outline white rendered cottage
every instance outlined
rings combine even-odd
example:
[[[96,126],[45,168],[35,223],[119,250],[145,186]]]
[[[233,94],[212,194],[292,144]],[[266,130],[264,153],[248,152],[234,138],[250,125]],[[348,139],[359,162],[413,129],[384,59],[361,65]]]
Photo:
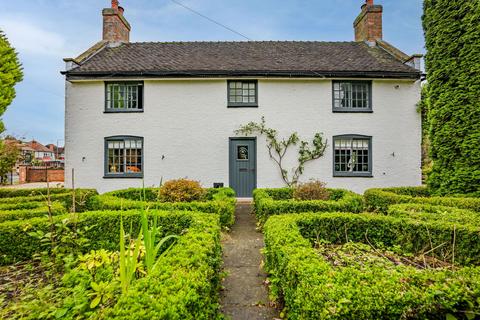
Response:
[[[75,173],[75,186],[97,188],[100,192],[129,187],[158,185],[161,180],[183,177],[198,180],[208,188],[218,183],[233,187],[239,196],[248,197],[255,187],[278,187],[284,185],[278,169],[269,157],[263,137],[237,137],[234,132],[239,126],[265,117],[267,124],[286,136],[296,130],[302,138],[310,140],[317,131],[329,141],[324,157],[307,164],[302,180],[313,178],[326,182],[328,186],[362,192],[367,188],[406,185],[419,185],[421,181],[421,119],[415,108],[420,96],[419,55],[408,56],[382,40],[382,6],[367,0],[354,24],[355,42],[259,41],[237,42],[168,42],[134,43],[129,41],[130,26],[123,15],[124,10],[113,0],[112,7],[103,10],[103,40],[75,59],[67,59],[66,88],[65,142],[66,146],[66,185],[71,184],[72,168]],[[297,154],[293,149],[287,162],[295,160]]]

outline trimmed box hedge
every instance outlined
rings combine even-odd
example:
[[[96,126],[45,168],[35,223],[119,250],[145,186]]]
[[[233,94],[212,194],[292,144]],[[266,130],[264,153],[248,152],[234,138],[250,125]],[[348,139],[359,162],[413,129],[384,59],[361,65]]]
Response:
[[[12,307],[29,312],[28,316],[34,318],[59,316],[58,310],[63,318],[76,318],[80,317],[116,319],[214,319],[219,317],[218,295],[220,283],[221,254],[219,217],[211,214],[181,211],[150,211],[150,215],[156,215],[163,235],[172,234],[180,235],[172,249],[166,253],[154,273],[133,281],[127,293],[119,296],[115,304],[102,309],[88,310],[78,310],[78,302],[88,298],[83,290],[79,290],[67,280],[61,288],[51,288],[51,290],[61,290],[57,294],[59,301],[42,301],[44,308],[24,308]],[[140,226],[140,210],[133,211],[89,212],[80,214],[78,226],[95,226],[87,232],[87,236],[93,243],[87,250],[103,248],[114,251],[119,250],[120,216],[122,216],[126,231],[131,230],[136,233]],[[21,244],[26,240],[24,231],[12,222],[9,226],[14,226],[15,232],[23,241],[16,241],[15,245],[25,254],[29,251],[28,244]],[[44,219],[37,218],[29,221],[31,229],[44,229],[48,226]],[[29,303],[28,299],[22,299],[16,303]],[[4,234],[5,224],[0,224],[2,230],[0,234]],[[48,313],[44,313],[48,303]]]
[[[327,213],[321,214],[308,213],[277,216],[270,217],[264,226],[266,267],[270,275],[272,295],[283,297],[288,319],[381,319],[426,318],[444,319],[448,313],[462,318],[467,311],[471,317],[480,306],[480,267],[466,267],[455,270],[438,269],[428,269],[420,270],[406,266],[386,268],[382,265],[370,267],[336,265],[319,254],[311,244],[314,239],[323,242],[346,243],[345,226],[349,241],[365,242],[365,230],[369,230],[369,241],[382,240],[387,244],[403,244],[408,241],[409,236],[403,236],[402,241],[394,241],[393,234],[401,235],[404,231],[414,236],[417,230],[412,230],[416,223],[411,220],[368,214]],[[360,257],[352,257],[353,261],[362,261]]]
[[[33,201],[34,202],[30,202],[12,203],[0,204],[0,211],[14,210],[31,209],[36,209],[45,206],[45,202]]]
[[[47,194],[47,188],[36,188],[24,189],[4,188],[0,188],[0,198],[24,197],[39,195],[43,194]],[[61,194],[71,192],[71,189],[59,188],[50,188],[50,194]]]
[[[73,220],[77,216],[76,224],[77,228],[81,228],[85,226],[89,226],[93,227],[83,235],[89,240],[89,247],[83,248],[85,252],[97,249],[118,250],[120,223],[120,217],[122,217],[126,231],[131,230],[135,233],[140,229],[140,210],[131,210],[129,211],[101,211],[85,212],[77,215],[69,214],[54,216],[54,222],[69,218]],[[26,220],[17,220],[0,223],[0,265],[8,264],[31,259],[34,254],[46,249],[40,246],[38,239],[31,236],[27,233],[34,231],[50,232],[50,225],[47,217],[40,217]],[[161,230],[170,230],[176,234],[180,234],[183,230],[188,228],[191,218],[188,212],[173,211],[168,214],[160,215],[158,223]]]
[[[14,204],[18,205],[18,209],[22,208],[23,203],[30,202],[43,202],[43,205],[46,205],[47,199],[47,193],[46,189],[32,189],[34,190],[38,190],[37,193],[33,193],[27,196],[21,195],[12,197],[8,197],[0,198],[0,205],[12,205]],[[76,211],[79,212],[86,211],[92,209],[92,199],[99,193],[94,189],[75,189]],[[73,189],[58,189],[64,191],[59,193],[54,193],[50,195],[50,200],[62,202],[65,207],[69,212],[72,208],[73,198]]]
[[[406,203],[417,203],[453,207],[463,209],[467,209],[480,212],[480,198],[470,197],[452,196],[448,197],[430,196],[429,190],[425,187],[397,187],[393,188],[375,188],[366,190],[364,194],[366,208],[370,211],[375,211],[386,212],[391,204]]]
[[[328,189],[331,194],[329,200],[315,200],[301,201],[293,199],[293,188],[277,188],[275,189],[254,189],[253,196],[256,216],[261,222],[265,222],[269,216],[288,213],[299,213],[312,211],[315,212],[363,212],[363,197],[348,190],[338,189]]]
[[[438,206],[426,204],[408,203],[391,205],[386,214],[391,216],[409,218],[421,221],[442,221],[457,224],[466,224],[478,226],[480,227],[480,213],[471,210],[442,206]]]
[[[234,224],[235,215],[234,217],[236,200],[234,191],[230,188],[207,189],[207,193],[203,201],[185,202],[157,202],[158,188],[146,188],[145,191],[139,188],[129,188],[131,189],[120,190],[107,193],[93,198],[91,202],[91,208],[95,210],[124,210],[139,209],[143,207],[151,209],[162,210],[180,210],[206,212],[211,213],[215,213],[219,215],[221,225],[225,227],[229,227]],[[143,197],[142,193],[145,192],[145,198],[149,201],[145,202],[139,201]]]
[[[14,220],[21,220],[30,219],[36,217],[41,217],[45,216],[49,214],[49,210],[47,206],[30,209],[10,210],[0,211],[0,223],[5,221]],[[53,215],[62,215],[68,213],[64,206],[60,203],[54,202],[51,207],[51,211]]]

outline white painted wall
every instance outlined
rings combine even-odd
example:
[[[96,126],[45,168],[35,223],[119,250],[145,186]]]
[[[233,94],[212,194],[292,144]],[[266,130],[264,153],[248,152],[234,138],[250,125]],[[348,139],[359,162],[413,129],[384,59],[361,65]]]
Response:
[[[325,156],[307,165],[303,179],[316,178],[326,182],[329,187],[344,188],[359,192],[372,187],[419,185],[421,181],[421,117],[416,111],[416,104],[420,97],[420,82],[401,80],[374,80],[372,90],[374,113],[332,113],[331,80],[273,79],[258,79],[259,108],[227,108],[227,88],[226,79],[201,79],[195,80],[146,80],[144,84],[144,113],[128,113],[104,114],[104,83],[99,81],[66,83],[66,184],[71,185],[71,169],[75,168],[75,186],[96,188],[101,192],[130,187],[140,187],[142,179],[104,179],[104,137],[116,135],[132,135],[144,137],[145,186],[158,185],[159,181],[182,177],[198,180],[205,186],[212,186],[213,182],[223,182],[228,186],[228,142],[236,128],[250,121],[259,121],[264,115],[268,126],[279,129],[281,136],[296,131],[304,138],[312,138],[315,132],[323,132],[329,143]],[[332,176],[332,136],[342,134],[357,134],[373,136],[373,178],[344,178]],[[278,187],[283,186],[277,167],[268,157],[264,139],[259,136],[257,144],[257,187]],[[292,150],[290,158],[295,158],[296,152]]]

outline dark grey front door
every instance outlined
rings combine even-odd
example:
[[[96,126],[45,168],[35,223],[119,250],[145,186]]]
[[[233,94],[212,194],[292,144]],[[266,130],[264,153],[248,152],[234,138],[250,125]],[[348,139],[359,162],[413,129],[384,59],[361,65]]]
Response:
[[[237,197],[251,197],[253,189],[256,187],[256,142],[255,138],[230,138],[229,155],[230,186],[235,190]]]

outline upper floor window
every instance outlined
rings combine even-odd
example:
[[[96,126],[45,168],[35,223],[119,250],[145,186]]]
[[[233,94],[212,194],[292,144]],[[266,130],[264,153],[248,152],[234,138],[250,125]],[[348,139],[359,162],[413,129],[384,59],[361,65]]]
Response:
[[[231,80],[233,81],[228,81],[228,107],[258,107],[258,93],[257,91],[258,85],[257,81],[253,80],[243,81]]]
[[[334,165],[333,176],[372,176],[372,140],[370,136],[352,135],[333,136],[334,160]]]
[[[143,138],[139,137],[123,136],[116,136],[114,137],[109,137],[105,138],[105,177],[143,177]]]
[[[105,112],[139,112],[143,111],[143,83],[139,82],[106,82],[105,105]]]
[[[333,112],[372,112],[371,93],[371,82],[367,81],[333,81]]]

